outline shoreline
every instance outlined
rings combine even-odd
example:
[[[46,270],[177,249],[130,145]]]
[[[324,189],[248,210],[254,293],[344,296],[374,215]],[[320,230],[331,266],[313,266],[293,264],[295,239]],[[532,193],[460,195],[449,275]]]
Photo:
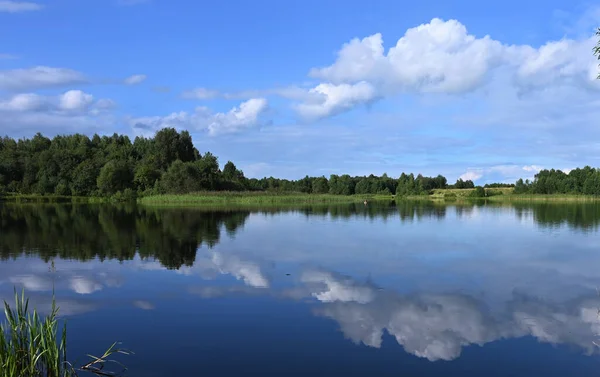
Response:
[[[0,202],[23,203],[33,204],[40,203],[91,204],[114,203],[135,203],[143,205],[162,206],[197,206],[208,207],[290,205],[321,204],[340,204],[361,203],[365,201],[431,201],[448,203],[468,201],[513,202],[591,202],[600,201],[600,196],[569,194],[513,194],[508,190],[486,189],[493,195],[479,198],[469,197],[470,189],[438,189],[429,195],[415,195],[407,196],[363,194],[344,195],[293,193],[245,192],[205,192],[189,194],[174,194],[140,197],[135,200],[117,200],[107,197],[78,197],[51,195],[8,195],[0,196]]]

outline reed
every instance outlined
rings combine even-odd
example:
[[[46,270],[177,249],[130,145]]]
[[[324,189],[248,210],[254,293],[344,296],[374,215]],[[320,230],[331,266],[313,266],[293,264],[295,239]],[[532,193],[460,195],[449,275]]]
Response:
[[[205,192],[200,193],[177,195],[159,195],[140,198],[137,201],[143,204],[165,204],[176,205],[178,204],[212,206],[230,205],[234,204],[239,205],[291,204],[335,203],[346,203],[361,202],[365,200],[386,199],[391,200],[393,196],[361,195],[351,195],[347,196],[343,195],[319,194],[285,193],[253,192]]]
[[[0,325],[0,377],[67,377],[78,376],[78,372],[90,372],[96,375],[105,376],[115,376],[117,373],[104,371],[104,367],[107,362],[119,363],[108,358],[117,353],[128,354],[132,352],[116,348],[116,342],[100,357],[88,355],[92,360],[86,364],[78,368],[69,362],[67,356],[67,336],[66,323],[62,328],[60,338],[58,334],[58,314],[59,310],[53,294],[51,313],[44,317],[40,316],[36,309],[30,312],[29,307],[29,299],[25,298],[24,290],[19,297],[15,289],[15,304],[14,309],[4,300],[5,323]]]

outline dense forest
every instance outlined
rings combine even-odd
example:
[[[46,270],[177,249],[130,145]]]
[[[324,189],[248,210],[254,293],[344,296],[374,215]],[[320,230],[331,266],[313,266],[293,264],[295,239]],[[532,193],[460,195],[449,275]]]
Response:
[[[261,191],[294,192],[343,195],[362,194],[391,194],[412,195],[425,194],[434,189],[451,187],[444,176],[430,177],[404,173],[397,179],[386,176],[352,177],[348,175],[332,175],[328,178],[307,176],[298,180],[279,179],[271,177],[259,179],[249,178],[230,161],[220,167],[217,157],[209,152],[202,154],[194,147],[190,134],[186,131],[178,132],[170,127],[157,132],[153,138],[136,137],[134,141],[123,135],[103,136],[95,135],[91,138],[80,134],[48,138],[38,133],[33,138],[16,140],[6,137],[0,139],[0,194],[27,194],[73,196],[117,196],[131,198],[142,195],[165,194],[179,194],[203,191]],[[473,182],[458,180],[455,186],[459,188],[473,188]]]
[[[172,128],[166,128],[157,132],[153,138],[136,137],[132,143],[128,136],[115,134],[111,136],[60,135],[50,139],[38,133],[33,138],[16,140],[9,137],[0,138],[0,194],[22,194],[99,197],[113,197],[125,199],[158,194],[180,194],[205,191],[251,191],[292,192],[341,195],[368,194],[425,195],[436,189],[454,188],[459,189],[471,189],[476,187],[472,181],[459,179],[453,184],[449,184],[444,176],[429,177],[403,173],[396,179],[385,174],[381,176],[353,177],[347,174],[316,177],[305,177],[296,181],[271,177],[259,179],[249,178],[230,161],[220,167],[218,158],[209,152],[202,154],[194,147],[190,134],[186,131],[178,132]],[[541,170],[532,181],[518,180],[514,185],[497,183],[486,184],[484,188],[513,187],[516,194],[575,194],[600,195],[600,170],[586,166],[566,173],[559,170]],[[482,186],[473,192],[474,196],[485,196]]]
[[[543,170],[536,174],[533,181],[520,179],[516,182],[514,190],[515,194],[564,194],[587,195],[600,195],[600,170],[586,166],[587,167],[570,170],[568,174],[560,170],[550,169],[552,170]]]

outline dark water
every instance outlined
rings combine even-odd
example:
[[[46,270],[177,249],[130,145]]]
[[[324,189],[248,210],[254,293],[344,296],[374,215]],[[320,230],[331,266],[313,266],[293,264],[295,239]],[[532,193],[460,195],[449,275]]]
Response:
[[[12,298],[13,287],[24,288],[38,308],[46,309],[54,286],[62,314],[68,319],[70,355],[99,354],[116,339],[136,354],[120,358],[129,368],[128,376],[592,376],[600,371],[600,359],[593,341],[600,337],[599,299],[600,275],[600,206],[596,204],[488,205],[374,204],[257,211],[242,210],[210,211],[195,209],[163,209],[129,206],[39,205],[0,205],[0,298]],[[56,272],[49,271],[53,260]]]

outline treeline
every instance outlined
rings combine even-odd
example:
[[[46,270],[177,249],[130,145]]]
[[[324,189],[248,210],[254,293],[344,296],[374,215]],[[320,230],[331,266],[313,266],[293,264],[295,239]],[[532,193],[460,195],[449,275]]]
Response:
[[[38,133],[33,138],[16,140],[6,137],[0,139],[0,193],[75,196],[119,197],[129,199],[142,195],[165,194],[179,194],[203,191],[269,191],[343,195],[362,194],[390,194],[411,195],[428,194],[431,190],[451,187],[462,188],[473,188],[473,182],[458,180],[454,186],[449,186],[444,176],[430,177],[403,173],[398,179],[387,176],[352,177],[348,175],[332,175],[328,178],[307,176],[298,180],[291,180],[272,178],[250,179],[230,161],[220,167],[217,157],[209,152],[202,154],[194,147],[190,134],[186,131],[178,132],[170,127],[157,132],[153,138],[136,137],[134,141],[123,135],[102,136],[96,135],[90,138],[80,134],[48,138]]]
[[[536,174],[533,181],[519,179],[516,183],[514,189],[514,194],[563,194],[586,195],[600,195],[600,170],[588,166],[571,170],[568,174],[560,170],[550,169],[552,170],[543,170]]]

